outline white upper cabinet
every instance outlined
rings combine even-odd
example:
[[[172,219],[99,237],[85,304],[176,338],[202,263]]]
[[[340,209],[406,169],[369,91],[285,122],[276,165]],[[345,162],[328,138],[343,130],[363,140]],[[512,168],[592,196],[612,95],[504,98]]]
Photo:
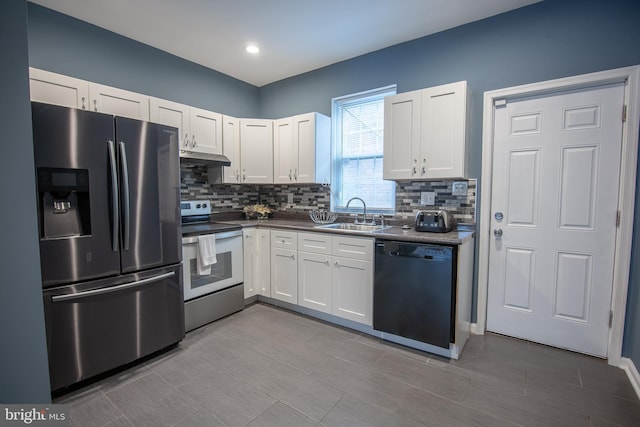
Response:
[[[181,154],[193,153],[210,154],[222,154],[223,148],[222,130],[223,126],[222,115],[217,113],[162,99],[150,97],[149,101],[150,121],[175,127],[179,129],[179,143]]]
[[[241,159],[240,164],[241,168],[240,175],[242,183],[260,184],[263,183],[273,183],[273,121],[260,119],[240,119],[240,153]]]
[[[149,120],[149,97],[141,94],[78,79],[30,67],[30,96],[32,101],[40,102],[87,110],[147,121]]]
[[[180,150],[187,149],[189,140],[188,136],[189,122],[189,106],[182,104],[162,99],[152,97],[149,101],[150,107],[150,121],[156,123],[162,124],[174,127],[178,129],[179,141]]]
[[[421,91],[414,91],[386,97],[384,101],[384,134],[383,157],[383,179],[411,179],[417,175],[417,158],[414,154],[417,150],[419,158],[420,142],[421,98]]]
[[[30,68],[30,97],[31,101],[39,102],[63,106],[72,108],[85,109],[89,109],[89,83],[83,80],[55,73],[34,68]]]
[[[210,154],[222,154],[223,150],[223,140],[222,131],[223,127],[221,114],[193,107],[190,107],[190,127],[191,147],[190,151],[199,153]]]
[[[222,119],[223,121],[223,153],[230,161],[232,165],[223,167],[223,183],[241,183],[241,163],[240,130],[240,120],[234,117],[223,115]]]
[[[293,118],[289,117],[284,119],[274,120],[273,124],[274,142],[273,140],[274,150],[274,183],[291,183],[295,182],[294,175],[294,165],[296,162],[298,147],[294,146],[293,123]]]
[[[467,136],[466,132],[467,104],[468,97],[466,81],[454,83],[396,95],[385,98],[384,164],[383,169],[383,178],[396,180],[409,179],[415,180],[466,177],[466,164],[465,160]]]
[[[95,83],[89,82],[89,109],[92,111],[115,115],[140,120],[149,121],[149,97],[145,95]]]
[[[330,183],[330,160],[331,154],[330,141],[331,123],[330,118],[318,113],[307,113],[274,121],[274,183]]]

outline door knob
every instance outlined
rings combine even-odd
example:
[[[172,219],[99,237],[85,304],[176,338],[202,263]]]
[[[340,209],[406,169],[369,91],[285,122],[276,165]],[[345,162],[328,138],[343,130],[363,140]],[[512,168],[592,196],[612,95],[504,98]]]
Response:
[[[493,234],[494,232],[494,236],[498,238],[502,236],[503,232],[502,229],[498,228],[499,229],[494,229]]]

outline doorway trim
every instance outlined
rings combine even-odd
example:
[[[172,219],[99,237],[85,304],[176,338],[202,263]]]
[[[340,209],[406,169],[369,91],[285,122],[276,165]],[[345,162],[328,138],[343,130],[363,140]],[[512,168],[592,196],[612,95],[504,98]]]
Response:
[[[478,230],[478,273],[477,316],[476,323],[472,325],[472,333],[484,334],[486,328],[489,269],[490,227],[493,165],[494,125],[494,107],[496,101],[529,96],[551,94],[558,92],[607,84],[625,82],[625,90],[626,120],[623,124],[622,145],[622,156],[620,168],[618,207],[620,214],[620,222],[616,232],[612,303],[611,309],[614,314],[609,334],[607,359],[610,365],[620,366],[621,360],[632,245],[639,131],[640,127],[640,65],[610,70],[489,91],[484,93],[483,114],[482,166],[480,189],[480,218]]]

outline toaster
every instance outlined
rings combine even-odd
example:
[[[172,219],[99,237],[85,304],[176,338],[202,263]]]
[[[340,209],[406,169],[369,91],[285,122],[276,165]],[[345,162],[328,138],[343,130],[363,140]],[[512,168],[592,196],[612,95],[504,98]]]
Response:
[[[418,211],[415,220],[415,231],[422,232],[440,232],[442,233],[451,231],[451,226],[449,220],[448,212],[441,210],[425,210],[423,211]]]

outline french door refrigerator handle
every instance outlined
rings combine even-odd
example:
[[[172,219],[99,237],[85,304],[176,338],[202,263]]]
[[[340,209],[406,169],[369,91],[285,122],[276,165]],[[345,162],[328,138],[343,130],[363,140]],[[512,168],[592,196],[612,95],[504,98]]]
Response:
[[[125,143],[121,140],[119,143],[120,149],[119,151],[120,155],[122,176],[123,192],[123,227],[124,231],[123,242],[123,250],[129,250],[130,238],[130,198],[129,177]]]
[[[112,251],[117,253],[118,249],[119,223],[119,195],[116,160],[115,147],[114,141],[108,140],[108,147],[110,164],[111,174],[112,202],[112,221],[113,225],[112,230]]]
[[[166,279],[175,275],[175,270],[161,275],[151,277],[137,281],[115,286],[97,289],[77,293],[52,296],[52,302],[66,301],[91,296],[115,292],[130,288],[137,287]]]

